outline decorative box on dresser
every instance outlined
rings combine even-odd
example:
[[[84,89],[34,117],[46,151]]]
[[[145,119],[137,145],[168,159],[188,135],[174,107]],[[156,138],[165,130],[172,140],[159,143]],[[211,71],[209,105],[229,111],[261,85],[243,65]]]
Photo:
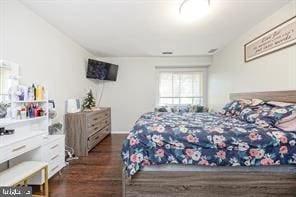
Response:
[[[66,144],[75,150],[75,155],[80,156],[87,156],[89,151],[97,145],[101,141],[107,136],[111,133],[111,108],[100,108],[100,110],[91,111],[66,114],[65,120]]]

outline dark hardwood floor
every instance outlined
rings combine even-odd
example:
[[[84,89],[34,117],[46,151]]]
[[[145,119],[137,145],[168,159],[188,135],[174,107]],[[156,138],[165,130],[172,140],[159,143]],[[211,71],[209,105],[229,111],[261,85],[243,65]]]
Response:
[[[126,135],[113,134],[107,137],[98,145],[90,152],[88,157],[80,157],[79,160],[72,161],[69,166],[65,167],[62,172],[62,176],[58,175],[49,180],[49,190],[50,196],[55,197],[62,197],[66,196],[73,197],[93,197],[110,196],[114,197],[121,196],[122,189],[121,170],[121,162],[120,153],[122,142]]]

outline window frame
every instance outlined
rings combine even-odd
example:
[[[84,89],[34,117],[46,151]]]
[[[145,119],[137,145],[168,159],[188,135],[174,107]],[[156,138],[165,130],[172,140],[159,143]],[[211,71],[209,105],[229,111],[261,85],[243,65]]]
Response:
[[[203,106],[207,106],[208,102],[208,66],[181,67],[157,67],[156,65],[156,91],[155,106],[158,107],[159,107],[159,101],[160,97],[159,93],[160,77],[160,73],[165,72],[174,72],[178,73],[183,72],[198,72],[202,73],[203,85],[203,97],[202,95],[203,101]],[[174,105],[179,105],[177,104],[171,104]]]

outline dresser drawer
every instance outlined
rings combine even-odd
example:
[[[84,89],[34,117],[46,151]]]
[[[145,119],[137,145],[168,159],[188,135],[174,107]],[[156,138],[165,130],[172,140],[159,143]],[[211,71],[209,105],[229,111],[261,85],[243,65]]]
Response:
[[[90,114],[86,116],[87,122],[87,128],[93,127],[96,123],[97,125],[99,121],[100,122],[106,119],[109,119],[110,113],[110,112],[106,110],[106,111],[95,113]]]
[[[110,133],[109,130],[109,126],[106,127],[98,132],[97,132],[88,138],[87,144],[88,148],[88,150],[90,150],[98,143],[103,139]]]
[[[106,118],[104,119],[99,121],[95,124],[91,125],[93,126],[88,128],[87,129],[88,136],[92,136],[93,135],[97,132],[101,130],[110,125],[110,119]]]
[[[96,121],[98,122],[95,122],[90,125],[89,124],[87,128],[88,136],[89,136],[95,133],[96,132],[101,129],[100,121]]]

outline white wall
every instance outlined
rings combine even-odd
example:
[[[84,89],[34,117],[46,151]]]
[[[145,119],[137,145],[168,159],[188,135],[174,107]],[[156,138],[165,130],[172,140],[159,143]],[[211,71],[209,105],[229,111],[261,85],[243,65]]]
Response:
[[[88,89],[93,87],[94,91],[100,91],[101,85],[94,81],[89,80],[85,78],[85,66],[88,58],[93,56],[92,55],[24,6],[16,0],[0,0],[0,59],[6,59],[18,63],[21,67],[20,72],[22,76],[21,83],[30,85],[33,83],[46,85],[51,98],[55,99],[59,115],[59,119],[62,119],[64,112],[64,103],[67,98],[79,98],[83,97]],[[154,109],[155,95],[156,91],[155,86],[155,66],[184,66],[209,65],[212,59],[208,57],[178,57],[174,58],[99,58],[119,65],[118,81],[114,82],[106,82],[105,91],[102,100],[101,106],[108,106],[112,107],[112,131],[129,131],[137,119],[141,114]]]
[[[38,83],[47,85],[51,98],[56,100],[57,107],[61,118],[64,112],[64,103],[66,99],[75,97],[82,98],[89,87],[93,87],[93,81],[85,79],[85,66],[88,57],[92,57],[92,55],[50,25],[45,21],[15,0],[0,0],[0,59],[10,60],[20,64],[22,77],[21,82],[25,84]],[[209,82],[209,103],[212,108],[219,109],[228,99],[229,93],[234,92],[278,90],[296,89],[296,45],[247,63],[243,62],[243,45],[257,36],[296,14],[296,1],[292,2],[237,39],[215,55],[210,69]],[[180,66],[211,65],[211,57],[186,57],[122,58],[117,58],[99,58],[99,59],[118,64],[119,68],[118,78],[117,82],[106,82],[105,90],[101,105],[112,107],[112,131],[129,131],[141,113],[153,110],[155,102],[156,85],[155,81],[155,66]],[[100,84],[95,87],[101,88]]]
[[[244,63],[244,52],[243,47],[246,43],[265,32],[286,20],[296,15],[296,1],[291,1],[290,3],[283,7],[271,16],[267,18],[240,37],[231,43],[221,51],[214,55],[213,59],[213,63],[209,71],[209,106],[215,110],[220,110],[223,105],[229,100],[229,93],[257,91],[288,90],[296,90],[296,45],[268,55],[252,61],[248,63]]]
[[[56,101],[57,109],[59,114],[59,118],[62,119],[64,112],[65,100],[69,98],[79,98],[85,95],[87,90],[93,83],[86,79],[85,74],[85,68],[88,57],[92,57],[92,55],[54,28],[41,18],[28,9],[19,2],[14,0],[0,0],[0,59],[6,59],[20,64],[21,83],[31,85],[32,83],[39,84],[44,84],[48,89],[50,97]]]
[[[106,82],[103,96],[101,106],[110,106],[112,109],[112,131],[130,131],[135,122],[139,117],[142,114],[149,111],[153,111],[155,106],[155,96],[157,88],[156,85],[156,75],[155,66],[203,66],[211,64],[211,57],[147,57],[131,58],[127,57],[119,58],[99,58],[97,59],[120,65],[119,66],[118,77],[116,82]],[[98,90],[100,91],[102,87],[100,84]]]

